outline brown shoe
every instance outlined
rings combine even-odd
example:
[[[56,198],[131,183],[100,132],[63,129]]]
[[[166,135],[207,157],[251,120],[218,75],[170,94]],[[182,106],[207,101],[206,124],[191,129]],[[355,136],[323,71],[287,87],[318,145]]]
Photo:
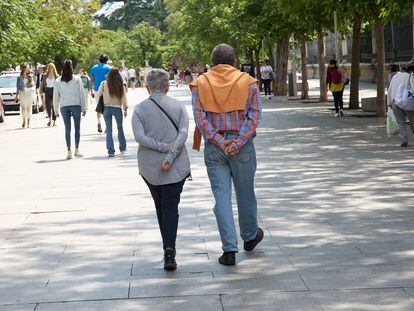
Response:
[[[98,124],[98,132],[101,133],[102,133],[102,128],[101,124]]]
[[[223,254],[218,260],[220,264],[231,266],[229,265],[235,265],[235,253],[237,252],[232,251],[230,252],[224,252]]]
[[[250,241],[245,241],[244,244],[244,250],[247,251],[253,251],[256,246],[262,241],[264,234],[262,229],[260,228],[258,228],[258,232],[257,233],[256,238]]]

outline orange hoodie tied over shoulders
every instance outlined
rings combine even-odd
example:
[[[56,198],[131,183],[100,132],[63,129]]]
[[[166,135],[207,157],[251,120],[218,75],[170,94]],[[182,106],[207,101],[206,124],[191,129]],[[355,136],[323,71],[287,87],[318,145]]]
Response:
[[[257,80],[246,73],[241,71],[230,65],[221,64],[212,68],[209,72],[202,75],[195,81],[190,84],[191,92],[195,86],[198,88],[198,97],[201,105],[206,112],[225,113],[232,111],[245,109],[248,98],[250,85],[259,82]],[[193,149],[199,151],[201,144],[201,134],[196,125],[194,134]]]

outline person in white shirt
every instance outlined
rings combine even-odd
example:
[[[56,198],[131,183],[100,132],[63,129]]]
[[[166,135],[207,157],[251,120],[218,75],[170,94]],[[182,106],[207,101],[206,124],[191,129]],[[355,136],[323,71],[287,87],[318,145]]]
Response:
[[[57,118],[59,115],[59,107],[62,114],[65,127],[65,136],[67,148],[67,159],[72,159],[71,146],[71,116],[74,120],[75,134],[75,151],[74,155],[77,157],[83,157],[79,152],[80,132],[81,112],[84,117],[86,113],[86,109],[85,92],[81,78],[78,76],[73,74],[72,60],[65,60],[62,72],[62,76],[56,79],[53,95],[53,100],[54,108]]]
[[[40,93],[46,106],[46,109],[49,120],[46,126],[55,126],[56,119],[56,115],[53,106],[53,92],[55,83],[58,76],[56,68],[53,63],[49,63],[47,71],[40,85]]]
[[[413,73],[414,69],[414,65],[408,65],[405,72],[399,72],[392,77],[388,90],[387,101],[387,105],[392,108],[396,118],[399,128],[399,134],[402,142],[400,147],[408,147],[408,137],[406,129],[406,117],[409,120],[412,132],[414,133],[414,111],[403,109],[397,105],[396,100],[400,86],[410,84],[412,90],[414,90],[414,78]]]
[[[268,61],[263,61],[262,65],[260,68],[261,78],[262,80],[265,93],[265,97],[266,99],[270,99],[271,95],[270,85],[272,80],[272,75],[273,69],[268,63]]]
[[[135,90],[136,73],[135,69],[131,67],[128,71],[130,87],[132,87],[133,90]]]

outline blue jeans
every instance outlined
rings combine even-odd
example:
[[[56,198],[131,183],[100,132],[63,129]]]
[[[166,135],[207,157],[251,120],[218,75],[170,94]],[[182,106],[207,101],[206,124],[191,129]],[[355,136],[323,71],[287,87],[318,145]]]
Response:
[[[111,107],[105,106],[104,113],[103,112],[106,128],[106,146],[109,154],[114,154],[115,152],[113,137],[112,130],[112,117],[116,117],[115,118],[117,125],[118,135],[119,147],[120,151],[126,151],[126,141],[123,129],[123,118],[122,109],[117,107]]]
[[[393,103],[392,108],[398,124],[399,130],[399,135],[403,143],[407,143],[408,141],[408,136],[406,126],[406,119],[407,117],[410,123],[412,133],[414,133],[414,111],[410,111],[401,109],[400,107]]]
[[[81,110],[81,106],[77,105],[72,105],[74,106],[65,106],[60,108],[65,127],[65,136],[67,148],[70,150],[71,148],[71,116],[72,116],[74,120],[75,134],[75,147],[78,148],[80,140],[80,132]]]
[[[254,179],[256,168],[256,155],[253,141],[249,141],[242,148],[236,157],[227,157],[219,147],[214,144],[206,144],[204,152],[206,168],[215,200],[215,205],[214,210],[222,243],[223,252],[238,251],[238,242],[233,214],[231,196],[232,198],[232,179],[234,185],[237,203],[240,232],[241,237],[245,241],[249,241],[255,239],[258,231],[257,214],[257,204],[254,191]]]

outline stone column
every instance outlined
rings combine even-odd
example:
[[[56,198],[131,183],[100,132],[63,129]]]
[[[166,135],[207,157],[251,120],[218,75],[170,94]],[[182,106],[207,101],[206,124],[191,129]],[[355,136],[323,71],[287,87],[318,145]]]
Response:
[[[376,41],[375,34],[375,30],[374,26],[371,30],[372,38],[372,62],[373,64],[377,62],[377,52]]]
[[[345,40],[341,40],[342,59],[342,63],[348,63],[348,51],[347,42],[347,38],[343,39]]]

